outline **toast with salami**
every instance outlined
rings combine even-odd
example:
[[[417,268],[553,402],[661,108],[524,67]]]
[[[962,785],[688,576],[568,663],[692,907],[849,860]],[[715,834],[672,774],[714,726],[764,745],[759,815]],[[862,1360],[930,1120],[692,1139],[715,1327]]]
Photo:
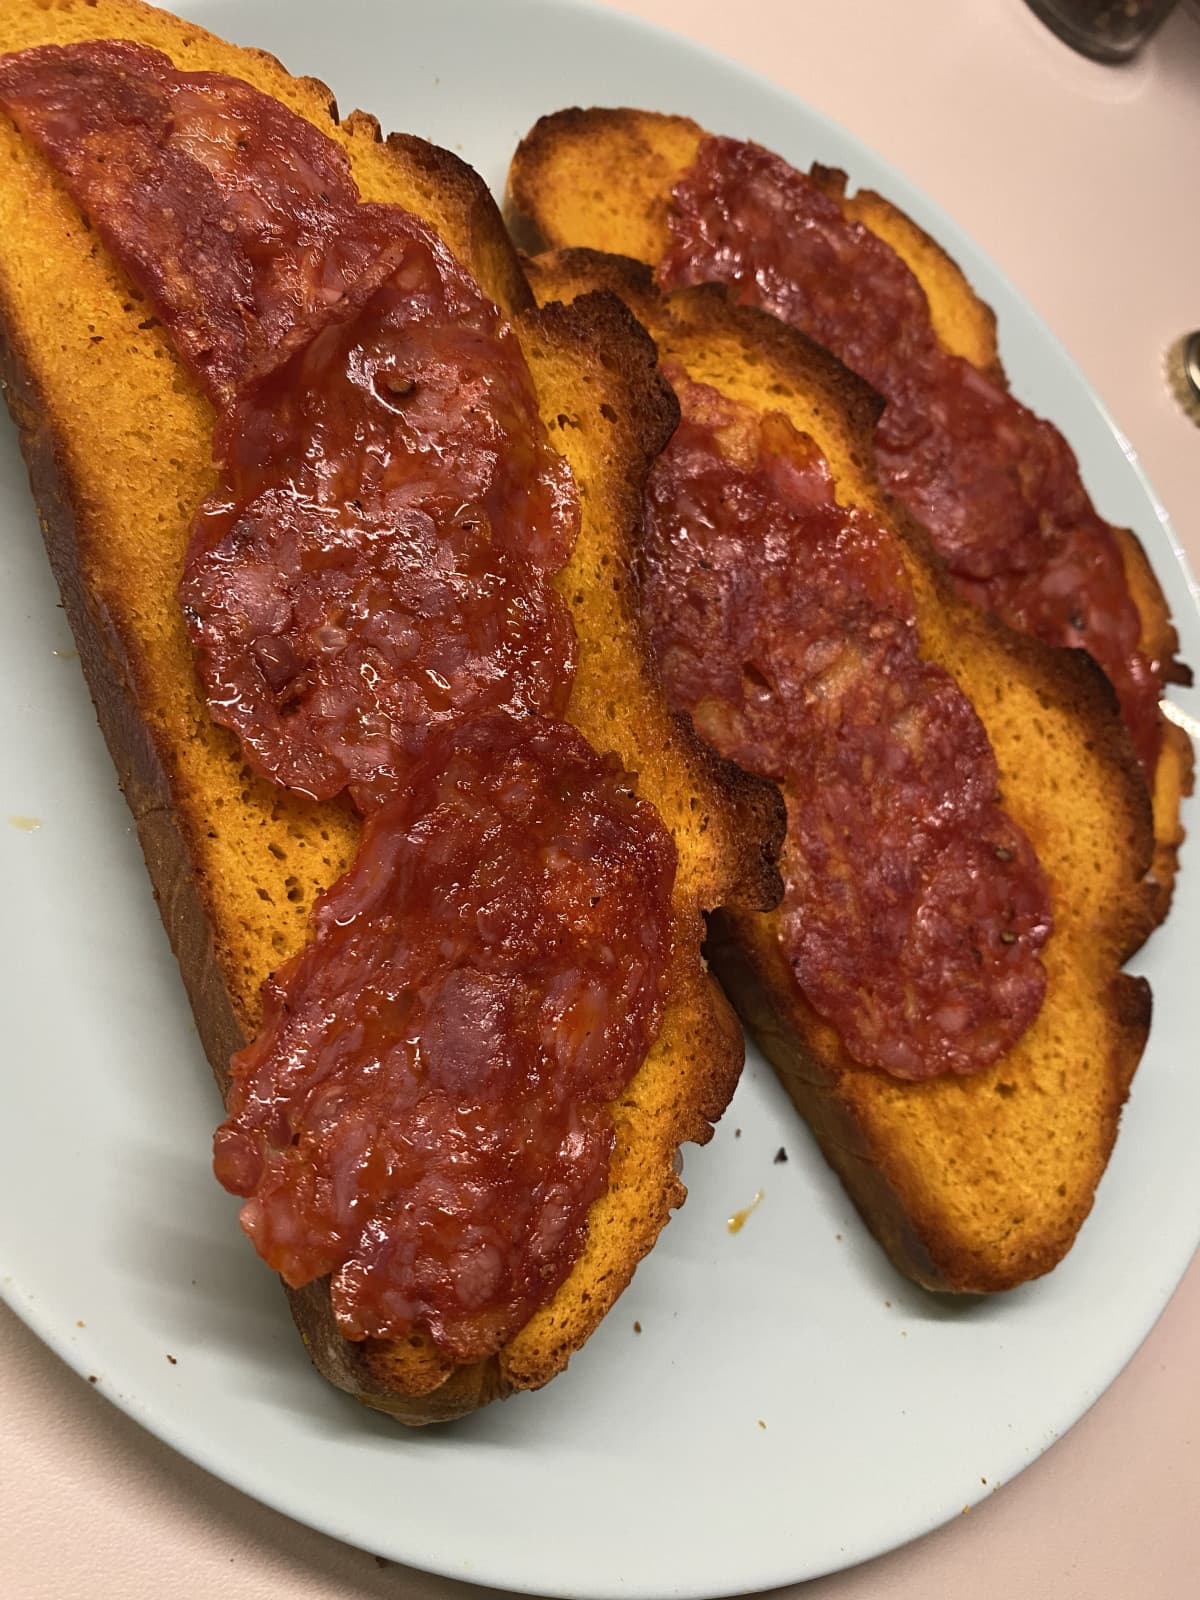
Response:
[[[707,908],[773,903],[782,815],[775,791],[715,759],[669,711],[640,630],[631,558],[644,478],[677,418],[649,340],[614,296],[538,310],[485,185],[450,153],[337,110],[326,87],[135,0],[9,0],[0,18],[0,371],[30,472],[47,548],[210,1062],[230,1106],[216,1161],[260,1250],[289,1277],[293,1313],[315,1364],[337,1386],[408,1424],[445,1420],[552,1377],[590,1336],[685,1193],[675,1171],[680,1142],[707,1140],[741,1068],[741,1030],[699,954]],[[373,694],[382,660],[420,707],[408,720],[335,697],[355,605],[322,601],[302,640],[261,622],[263,603],[290,615],[340,581],[340,549],[313,534],[313,508],[357,550],[402,530],[399,577],[371,569],[367,590],[389,637],[351,666]],[[435,515],[398,470],[427,454],[438,471],[479,476],[479,500]],[[288,1073],[322,1026],[321,1074],[294,1102]],[[459,670],[481,714],[463,720],[455,676],[421,655],[425,629]],[[524,1279],[496,1310],[496,1288],[514,1238]],[[227,621],[248,616],[261,633],[230,663]],[[320,711],[335,732],[317,753],[297,742]],[[498,1099],[501,1126],[473,1127],[471,1107]],[[348,1248],[345,1216],[384,1197]],[[300,1221],[321,1245],[294,1270]],[[393,415],[417,438],[406,454],[386,430]],[[578,1152],[591,1153],[586,1183],[571,1176]],[[456,315],[411,323],[445,301]],[[396,1107],[418,1077],[417,1110]],[[569,1071],[591,1072],[576,1100]]]
[[[690,119],[637,110],[571,109],[543,117],[521,143],[510,170],[510,218],[519,241],[531,248],[589,247],[629,256],[655,267],[660,288],[722,280],[737,299],[774,313],[827,347],[886,398],[876,440],[881,481],[926,527],[962,595],[1048,643],[1089,649],[1117,689],[1153,798],[1156,846],[1152,869],[1158,921],[1167,916],[1182,837],[1180,806],[1192,783],[1191,742],[1157,708],[1164,683],[1190,681],[1190,673],[1174,659],[1178,643],[1161,590],[1134,533],[1107,525],[1092,508],[1067,441],[1009,394],[997,347],[995,318],[946,251],[886,199],[868,190],[849,193],[845,174],[816,165],[806,175],[758,146],[711,136]]]
[[[564,304],[601,286],[619,292],[651,333],[682,405],[682,426],[650,476],[644,544],[644,603],[670,694],[721,752],[780,782],[790,811],[781,908],[766,914],[721,913],[708,945],[714,966],[871,1229],[900,1270],[933,1290],[1000,1291],[1050,1270],[1065,1254],[1092,1205],[1150,1022],[1149,988],[1119,969],[1154,920],[1151,817],[1135,754],[1104,677],[1088,658],[1014,633],[954,593],[918,524],[882,492],[873,467],[879,397],[823,350],[766,313],[734,305],[715,284],[659,294],[645,265],[584,249],[533,257],[526,267],[539,301]]]

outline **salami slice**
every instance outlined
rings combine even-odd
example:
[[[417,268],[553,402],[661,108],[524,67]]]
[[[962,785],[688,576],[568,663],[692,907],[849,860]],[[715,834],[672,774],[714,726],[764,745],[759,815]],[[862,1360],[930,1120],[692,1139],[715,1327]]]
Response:
[[[906,1079],[980,1071],[1011,1047],[1038,1014],[1047,982],[1039,954],[1052,926],[1047,886],[1029,841],[998,802],[998,769],[983,726],[950,675],[919,656],[913,593],[896,537],[869,514],[837,504],[827,463],[815,445],[778,412],[761,417],[679,372],[672,373],[684,419],[652,475],[647,497],[646,616],[670,696],[721,754],[780,783],[789,809],[779,939],[802,994],[831,1023],[854,1060]]]
[[[362,810],[381,803],[436,726],[492,709],[557,716],[565,709],[574,671],[575,639],[569,612],[548,581],[572,550],[578,511],[568,467],[547,443],[527,368],[515,338],[444,248],[411,218],[403,249],[377,290],[360,284],[318,332],[243,389],[220,423],[215,446],[224,463],[218,488],[197,518],[179,591],[213,717],[236,731],[249,761],[261,774],[320,800],[347,788]]]
[[[439,731],[388,805],[367,819],[358,860],[314,909],[312,942],[267,985],[265,1024],[256,1042],[234,1058],[229,1117],[216,1136],[216,1171],[223,1184],[246,1199],[241,1218],[259,1253],[295,1287],[331,1272],[334,1313],[347,1338],[395,1338],[421,1328],[461,1362],[488,1356],[552,1294],[580,1252],[590,1205],[605,1189],[614,1133],[609,1107],[640,1065],[658,1030],[671,951],[674,846],[654,811],[635,797],[613,758],[599,759],[572,728],[494,715]]]
[[[219,487],[197,517],[179,592],[212,716],[238,733],[249,763],[262,775],[321,801],[347,788],[361,809],[379,804],[435,726],[492,709],[557,716],[566,708],[576,649],[569,612],[548,581],[571,555],[580,513],[570,469],[548,442],[521,347],[495,307],[426,224],[396,206],[361,203],[344,151],[302,117],[245,82],[218,74],[179,72],[164,54],[122,41],[29,50],[0,60],[0,102],[52,163],[119,261],[152,302],[170,337],[221,410],[214,446],[222,468]]]
[[[151,302],[181,355],[218,405],[226,403],[255,359],[273,348],[297,322],[334,304],[389,237],[389,207],[362,207],[345,152],[307,121],[247,83],[221,74],[178,72],[167,55],[127,41],[97,41],[79,45],[38,47],[0,59],[0,104],[54,165],[90,222]]]
[[[1140,624],[1115,536],[1091,506],[1073,452],[1061,434],[967,362],[946,352],[936,338],[924,292],[905,263],[880,237],[843,215],[840,206],[806,175],[756,145],[710,137],[675,190],[669,218],[671,245],[657,272],[664,288],[715,280],[732,285],[739,299],[767,310],[810,335],[876,388],[886,401],[876,439],[882,481],[926,526],[965,596],[1049,643],[1087,649],[1110,676],[1143,766],[1152,775],[1160,747],[1163,664],[1147,659],[1139,648]]]

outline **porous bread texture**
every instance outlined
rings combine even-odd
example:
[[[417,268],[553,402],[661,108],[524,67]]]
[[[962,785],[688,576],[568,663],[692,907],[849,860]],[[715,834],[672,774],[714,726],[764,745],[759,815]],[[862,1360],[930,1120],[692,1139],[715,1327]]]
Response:
[[[1144,880],[1153,841],[1147,797],[1108,682],[1089,659],[1014,634],[953,595],[931,555],[922,529],[889,504],[875,477],[872,440],[880,403],[872,391],[816,345],[764,313],[734,306],[716,285],[659,296],[645,266],[586,251],[562,251],[535,258],[526,268],[538,298],[549,303],[603,286],[621,293],[658,343],[660,359],[680,362],[691,377],[760,412],[778,410],[814,439],[830,463],[839,502],[864,508],[894,530],[914,588],[921,655],[947,670],[975,705],[999,762],[1002,804],[1035,845],[1050,887],[1055,927],[1043,955],[1048,981],[1044,1008],[1020,1041],[995,1066],[973,1076],[905,1082],[853,1063],[833,1031],[800,996],[778,942],[778,914],[725,913],[715,921],[709,949],[714,965],[867,1222],[900,1270],[932,1289],[978,1292],[1005,1289],[1047,1271],[1066,1253],[1092,1204],[1149,1026],[1150,1002],[1147,985],[1119,971],[1154,919],[1152,892]]]
[[[528,251],[581,247],[621,254],[655,266],[667,250],[670,191],[694,161],[706,131],[689,118],[631,109],[569,108],[541,118],[518,146],[509,173],[508,213],[513,234]],[[1007,384],[997,349],[995,317],[945,250],[889,201],[867,189],[848,193],[846,174],[814,163],[810,175],[847,215],[883,238],[905,261],[926,295],[936,336],[950,353],[962,356],[1000,384]],[[1163,921],[1169,910],[1183,834],[1179,810],[1193,783],[1193,749],[1185,732],[1167,721],[1151,787],[1156,845],[1149,875],[1155,890],[1155,923]],[[1142,653],[1163,663],[1167,682],[1190,682],[1190,672],[1174,660],[1179,645],[1162,590],[1134,533],[1114,528],[1141,623]]]
[[[569,311],[536,311],[495,207],[481,181],[455,157],[407,136],[381,141],[376,122],[358,112],[338,123],[325,86],[289,76],[271,56],[238,48],[134,0],[11,0],[0,13],[0,51],[94,38],[128,38],[162,50],[184,69],[230,72],[284,101],[344,146],[365,199],[396,202],[424,216],[515,321],[552,439],[575,467],[584,516],[578,549],[559,581],[580,633],[579,668],[568,716],[600,751],[614,749],[672,830],[679,854],[669,1003],[657,1041],[614,1111],[617,1139],[608,1192],[593,1207],[587,1250],[553,1299],[491,1360],[456,1368],[425,1337],[351,1345],[335,1329],[325,1281],[292,1294],[295,1315],[317,1367],[339,1386],[410,1424],[448,1419],[513,1390],[544,1384],[590,1335],[685,1192],[673,1169],[679,1142],[707,1139],[736,1082],[742,1055],[740,1029],[699,957],[703,910],[728,900],[767,905],[779,891],[773,862],[782,829],[778,796],[713,758],[669,713],[642,640],[633,591],[630,538],[646,469],[675,423],[674,401],[656,373],[652,346],[619,301],[597,295]],[[313,805],[251,775],[231,735],[213,724],[200,698],[175,591],[193,511],[212,486],[212,411],[154,319],[40,156],[0,118],[0,369],[27,460],[48,547],[99,716],[123,784],[207,1052],[224,1089],[230,1053],[257,1027],[262,980],[305,941],[311,903],[351,862],[359,823],[347,804]]]

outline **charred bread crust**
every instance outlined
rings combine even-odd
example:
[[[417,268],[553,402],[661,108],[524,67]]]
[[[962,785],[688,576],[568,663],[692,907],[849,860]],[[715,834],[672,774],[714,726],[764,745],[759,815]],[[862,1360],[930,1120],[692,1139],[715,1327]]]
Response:
[[[457,155],[410,134],[393,132],[383,138],[376,118],[357,110],[346,119],[346,125],[374,135],[404,166],[426,218],[441,229],[454,227],[462,257],[471,262],[477,280],[494,300],[513,313],[533,308],[533,300],[493,197],[474,170]]]
[[[1052,1224],[1010,1246],[1011,1222],[998,1216],[994,1232],[973,1246],[967,1244],[927,1184],[915,1183],[908,1153],[882,1138],[862,1104],[844,1092],[842,1078],[810,1043],[811,1013],[791,1014],[781,1002],[783,971],[772,972],[771,952],[761,946],[747,918],[719,913],[710,927],[710,957],[750,1032],[771,1063],[866,1224],[898,1270],[931,1291],[974,1294],[1000,1292],[1047,1273],[1066,1255],[1093,1205],[1096,1184],[1084,1184],[1066,1197]],[[1143,979],[1117,974],[1107,1000],[1114,1043],[1099,1093],[1093,1139],[1098,1181],[1112,1153],[1123,1106],[1150,1028],[1151,992]],[[992,1092],[1007,1081],[994,1068]],[[965,1098],[959,1114],[972,1115]],[[978,1081],[961,1079],[962,1088]]]
[[[678,404],[658,371],[655,345],[621,297],[602,286],[579,296],[571,305],[549,304],[514,319],[531,365],[552,439],[567,457],[599,438],[614,500],[610,543],[582,542],[556,584],[576,616],[582,667],[568,712],[594,744],[615,748],[632,771],[657,772],[657,759],[684,760],[688,782],[654,782],[656,799],[672,832],[691,827],[719,842],[719,848],[681,866],[681,873],[703,865],[691,889],[706,910],[726,903],[760,908],[777,904],[783,890],[776,863],[786,818],[776,787],[720,759],[697,737],[688,719],[670,714],[644,630],[638,595],[642,492],[650,467],[678,424]],[[626,729],[622,711],[606,691],[619,661],[636,661],[654,699],[651,728]],[[556,410],[549,382],[554,356],[543,367],[541,353],[547,332],[553,345],[570,351],[596,375],[565,410]],[[605,393],[606,375],[619,381]],[[624,395],[628,418],[617,412]]]
[[[576,106],[542,117],[519,144],[508,174],[509,227],[529,251],[580,246],[623,253],[651,265],[660,260],[669,243],[667,220],[671,189],[694,159],[705,133],[692,119],[626,108],[584,110]],[[974,363],[993,380],[1008,386],[996,348],[996,318],[946,251],[892,204],[868,189],[849,194],[846,174],[814,163],[810,175],[846,214],[882,237],[904,259],[927,297],[936,332],[947,350]],[[1159,924],[1168,914],[1183,834],[1179,809],[1193,782],[1193,752],[1189,739],[1168,723],[1152,787],[1156,847],[1152,871],[1154,919]],[[1174,658],[1178,645],[1163,592],[1135,535],[1114,527],[1142,625],[1141,646],[1149,658],[1161,662],[1166,682],[1190,682],[1190,671]]]
[[[1185,833],[1181,821],[1182,801],[1193,792],[1195,753],[1192,741],[1184,730],[1168,720],[1164,722],[1162,746],[1154,777],[1153,792],[1155,851],[1152,874],[1156,895],[1156,921],[1161,923],[1168,914]],[[1142,621],[1140,647],[1147,658],[1161,662],[1166,682],[1188,686],[1194,679],[1189,667],[1177,659],[1178,639],[1163,594],[1140,542],[1130,530],[1114,527],[1128,582]]]
[[[540,117],[518,146],[509,169],[505,210],[510,232],[520,247],[531,253],[579,246],[626,255],[654,265],[669,246],[668,217],[672,187],[694,160],[706,132],[691,119],[625,108],[570,108]]]
[[[916,598],[922,652],[951,672],[976,706],[997,751],[1004,801],[1037,848],[1051,887],[1056,927],[1045,952],[1049,986],[1044,1011],[1021,1041],[995,1066],[969,1078],[903,1083],[855,1064],[830,1028],[799,995],[778,942],[775,917],[728,910],[711,919],[709,948],[712,964],[865,1218],[897,1266],[928,1288],[976,1293],[1006,1289],[1048,1270],[1065,1254],[1092,1205],[1149,1025],[1149,990],[1119,969],[1155,924],[1155,890],[1147,875],[1155,840],[1146,789],[1111,686],[1090,657],[1018,635],[956,597],[920,525],[886,498],[875,477],[873,439],[880,398],[825,351],[771,316],[733,304],[716,284],[659,295],[646,265],[582,250],[551,252],[526,264],[536,295],[566,299],[598,283],[623,295],[657,339],[662,360],[679,359],[692,376],[762,410],[782,409],[816,439],[832,465],[840,497],[890,521],[903,547]]]
[[[581,478],[585,532],[564,579],[581,638],[581,668],[569,715],[598,749],[614,749],[673,827],[679,852],[671,997],[658,1040],[613,1112],[618,1132],[609,1191],[594,1207],[586,1252],[555,1298],[492,1360],[456,1369],[423,1338],[350,1346],[333,1327],[326,1284],[293,1295],[293,1310],[314,1362],[333,1383],[410,1424],[448,1419],[504,1393],[545,1383],[592,1332],[685,1192],[672,1167],[679,1142],[706,1139],[737,1082],[743,1047],[735,1017],[701,962],[702,912],[727,897],[749,904],[771,904],[780,886],[769,856],[781,830],[777,795],[680,744],[660,686],[646,676],[645,651],[591,648],[614,607],[633,618],[629,515],[652,454],[674,423],[673,402],[653,370],[653,349],[622,306],[605,301],[564,314],[535,312],[500,218],[481,181],[456,158],[408,137],[382,141],[375,119],[353,114],[338,125],[329,91],[315,80],[290,78],[271,56],[241,50],[134,0],[62,0],[49,12],[33,0],[17,0],[0,15],[0,53],[44,42],[127,37],[163,50],[185,68],[233,72],[286,102],[344,145],[364,196],[422,211],[517,323],[552,439],[573,458]],[[211,411],[132,288],[41,158],[0,118],[0,310],[7,398],[18,425],[50,552],[97,711],[133,813],[157,898],[217,1080],[226,1087],[229,1054],[258,1026],[260,982],[303,942],[312,899],[349,865],[359,825],[347,806],[315,805],[255,779],[202,706],[174,593],[191,513],[212,484]],[[587,602],[585,565],[593,556],[615,601]],[[577,413],[585,427],[564,430],[559,418]]]

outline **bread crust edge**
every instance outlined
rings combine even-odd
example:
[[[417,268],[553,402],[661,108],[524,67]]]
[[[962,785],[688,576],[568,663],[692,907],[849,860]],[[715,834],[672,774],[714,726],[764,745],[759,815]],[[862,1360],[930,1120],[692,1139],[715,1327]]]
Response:
[[[87,505],[72,479],[71,441],[54,429],[53,410],[34,375],[38,371],[0,281],[0,322],[8,331],[0,352],[0,376],[18,430],[51,564],[75,636],[94,708],[131,810],[162,919],[181,971],[200,1037],[223,1095],[228,1086],[228,1057],[243,1044],[254,1020],[240,1014],[223,972],[205,892],[188,847],[188,817],[173,799],[170,739],[160,744],[139,709],[138,683],[146,669],[137,657],[137,638],[124,639],[87,574],[87,549],[104,536],[102,527],[91,529]],[[629,1238],[624,1258],[589,1297],[590,1307],[540,1352],[520,1347],[521,1333],[489,1360],[458,1367],[422,1340],[346,1342],[334,1325],[326,1280],[289,1293],[293,1314],[313,1362],[335,1386],[410,1425],[452,1419],[517,1388],[537,1388],[562,1370],[627,1284],[686,1190],[667,1167]],[[417,167],[456,227],[453,245],[515,320],[550,326],[536,309],[498,212],[482,180],[457,157],[410,135],[382,136],[375,118],[354,111],[341,126]],[[667,1127],[675,1143],[707,1141],[736,1084],[744,1055],[741,1030],[727,1001],[701,966],[699,907],[682,917],[676,904],[677,986],[673,994],[704,1069],[691,1070],[682,1107],[652,1130],[657,1148]],[[782,832],[782,804],[772,787],[712,758],[687,727],[676,726],[677,752],[707,803],[722,810],[731,837],[745,847],[712,888],[713,903],[725,894],[744,904],[771,904],[780,888],[772,856]],[[643,475],[675,423],[673,395],[657,375],[653,347],[616,298],[595,314],[571,313],[555,331],[599,353],[631,383],[635,375],[621,366],[626,355],[644,369],[639,392],[647,403],[640,464],[629,464],[627,476]],[[333,95],[315,79],[292,80],[316,94],[336,118]],[[649,691],[644,656],[629,674]],[[278,67],[274,57],[250,50],[245,59]],[[640,497],[640,486],[629,485],[630,505]],[[396,1352],[405,1344],[403,1367],[396,1366]]]

